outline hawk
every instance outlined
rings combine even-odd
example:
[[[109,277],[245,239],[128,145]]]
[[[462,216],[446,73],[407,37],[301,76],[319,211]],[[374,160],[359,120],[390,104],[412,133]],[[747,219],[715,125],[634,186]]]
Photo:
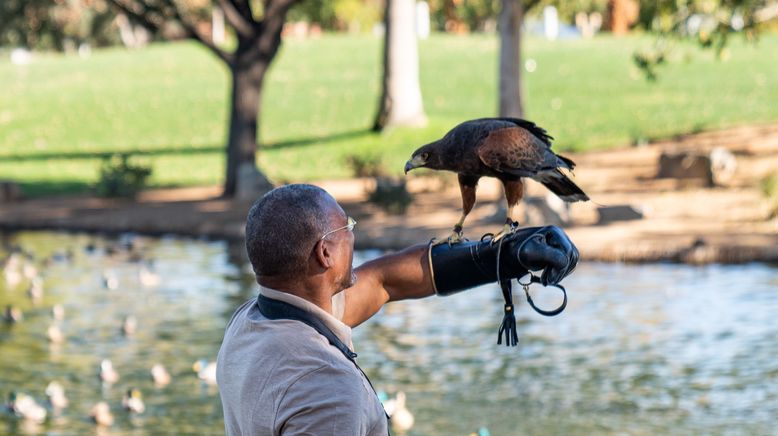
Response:
[[[437,170],[447,170],[457,173],[461,192],[463,209],[461,217],[454,227],[448,242],[459,242],[463,236],[462,230],[465,219],[472,209],[476,200],[476,187],[480,177],[495,177],[502,182],[508,206],[505,227],[495,240],[511,231],[514,224],[512,217],[513,209],[523,196],[523,178],[528,177],[541,183],[565,202],[588,201],[589,197],[559,169],[574,170],[574,161],[551,152],[551,136],[542,128],[527,120],[512,118],[482,118],[464,122],[453,128],[442,138],[417,149],[405,165],[405,173],[413,169],[422,167]]]

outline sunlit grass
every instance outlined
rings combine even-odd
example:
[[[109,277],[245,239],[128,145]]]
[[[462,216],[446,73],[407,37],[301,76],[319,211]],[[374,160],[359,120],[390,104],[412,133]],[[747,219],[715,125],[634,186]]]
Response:
[[[74,56],[38,55],[32,65],[18,66],[0,60],[0,178],[19,180],[30,195],[78,191],[94,182],[99,164],[98,158],[65,159],[67,154],[141,150],[157,152],[137,159],[153,166],[152,185],[220,184],[224,163],[222,148],[226,134],[228,79],[226,67],[194,43],[169,43],[137,51],[119,49],[97,50],[88,60]],[[265,86],[260,142],[267,145],[259,154],[258,163],[275,181],[307,180],[351,176],[344,159],[351,154],[378,154],[392,172],[401,172],[403,162],[415,147],[439,136],[463,119],[496,115],[497,39],[486,35],[457,36],[437,35],[420,43],[422,89],[429,125],[419,130],[397,129],[377,135],[367,131],[375,112],[379,92],[381,40],[368,36],[328,35],[318,40],[286,40]],[[524,73],[527,116],[549,130],[556,137],[555,148],[585,150],[627,145],[635,141],[745,123],[778,120],[778,66],[773,55],[778,51],[778,35],[766,35],[756,47],[733,40],[730,60],[720,61],[692,46],[680,46],[656,83],[648,83],[631,64],[633,50],[651,44],[651,38],[603,38],[549,42],[530,38],[525,44],[525,60],[533,60],[538,68]],[[34,159],[44,153],[48,159]]]

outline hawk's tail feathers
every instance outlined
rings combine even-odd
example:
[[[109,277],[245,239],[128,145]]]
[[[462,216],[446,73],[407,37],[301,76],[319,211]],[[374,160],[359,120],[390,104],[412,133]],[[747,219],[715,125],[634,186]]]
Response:
[[[555,156],[564,163],[568,169],[572,171],[575,168],[576,164],[570,159],[564,156],[558,155]]]
[[[559,170],[541,172],[535,179],[544,185],[561,199],[567,202],[588,201],[589,197],[571,180]]]

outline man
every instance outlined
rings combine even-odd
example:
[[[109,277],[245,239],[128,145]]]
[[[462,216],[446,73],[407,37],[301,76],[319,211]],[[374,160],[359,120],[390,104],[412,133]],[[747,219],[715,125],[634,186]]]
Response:
[[[561,230],[552,227],[521,230],[503,239],[502,259],[497,258],[497,243],[423,244],[381,257],[352,270],[355,223],[328,193],[317,187],[309,185],[288,185],[273,190],[256,202],[249,211],[246,227],[246,248],[260,287],[260,295],[239,307],[228,324],[218,358],[217,377],[223,404],[226,432],[230,435],[387,435],[388,423],[382,407],[369,381],[356,364],[350,330],[376,314],[386,302],[453,293],[494,280],[496,267],[499,262],[501,278],[521,277],[529,270],[543,270],[542,282],[555,284],[574,269],[579,254]]]

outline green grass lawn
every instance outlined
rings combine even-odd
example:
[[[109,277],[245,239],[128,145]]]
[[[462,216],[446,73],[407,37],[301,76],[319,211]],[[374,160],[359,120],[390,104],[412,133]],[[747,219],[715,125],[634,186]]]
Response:
[[[82,190],[96,180],[99,164],[93,153],[141,150],[151,152],[136,159],[153,166],[152,185],[160,186],[220,183],[223,177],[223,144],[226,133],[228,73],[218,60],[194,43],[156,44],[139,52],[116,49],[99,50],[86,60],[76,56],[40,55],[28,66],[12,66],[5,57],[0,63],[0,178],[20,181],[29,195],[44,195]],[[381,40],[368,36],[327,35],[319,40],[286,41],[266,83],[261,121],[261,149],[257,163],[276,181],[297,181],[351,176],[345,157],[352,155],[379,155],[390,170],[399,173],[411,150],[439,136],[459,122],[471,118],[496,115],[497,39],[486,35],[457,36],[437,35],[420,43],[422,92],[430,125],[420,130],[397,129],[381,134],[368,133],[379,94]],[[586,150],[626,145],[639,139],[668,137],[672,135],[739,124],[778,120],[778,35],[765,35],[756,47],[734,40],[729,60],[719,61],[694,46],[680,46],[656,83],[648,83],[632,65],[631,55],[636,48],[650,46],[650,37],[612,38],[552,42],[530,39],[525,42],[525,60],[534,59],[538,68],[525,76],[527,117],[553,133],[557,150]]]

